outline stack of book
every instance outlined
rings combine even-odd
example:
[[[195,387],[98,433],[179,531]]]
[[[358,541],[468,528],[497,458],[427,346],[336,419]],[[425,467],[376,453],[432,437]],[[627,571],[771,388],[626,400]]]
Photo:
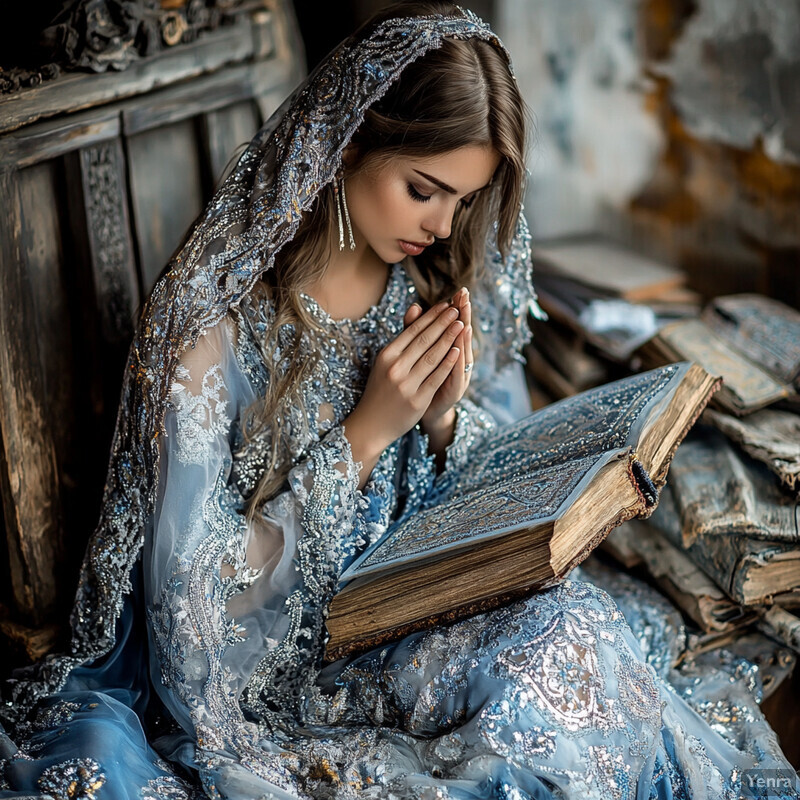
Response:
[[[660,265],[598,240],[584,240],[536,249],[537,282],[541,304],[555,323],[536,323],[535,338],[528,352],[533,401],[537,405],[574,393],[598,380],[682,360],[700,364],[707,373],[723,377],[722,386],[674,459],[669,482],[651,519],[627,522],[612,532],[602,547],[627,567],[647,574],[710,640],[721,641],[754,625],[800,652],[800,341],[800,312],[755,293],[717,297],[704,307],[687,287],[680,271]]]
[[[800,499],[795,492],[786,491],[768,468],[739,449],[717,429],[701,424],[691,433],[675,457],[668,485],[662,491],[658,509],[647,522],[628,523],[612,533],[604,547],[629,568],[640,565],[703,632],[725,634],[757,622],[764,628],[766,613],[774,607],[782,609],[782,614],[773,614],[797,641],[792,644],[781,630],[778,638],[796,648],[800,629],[791,610],[800,608]]]
[[[539,301],[549,318],[547,322],[533,321],[534,339],[526,354],[529,369],[534,385],[532,397],[535,408],[627,374],[629,361],[634,351],[663,325],[700,313],[700,296],[687,288],[684,273],[602,239],[587,236],[579,240],[553,242],[534,248],[534,272]]]
[[[345,571],[327,613],[327,659],[337,659],[428,626],[456,620],[553,585],[601,545],[627,565],[645,569],[706,636],[714,638],[758,624],[800,648],[800,626],[793,612],[800,604],[800,537],[797,487],[800,482],[800,419],[795,402],[800,370],[800,314],[759,296],[719,298],[704,311],[681,273],[603,242],[584,240],[536,250],[537,290],[551,321],[537,331],[528,361],[543,407],[475,446],[467,470],[440,475],[423,511],[399,519]],[[677,448],[705,408],[706,425]],[[676,465],[666,489],[669,463]]]
[[[696,429],[675,463],[670,493],[651,522],[663,537],[702,570],[742,612],[739,619],[735,610],[725,626],[729,629],[755,614],[759,627],[800,652],[800,382],[800,313],[776,300],[752,293],[714,298],[698,317],[667,324],[636,351],[644,366],[670,362],[675,357],[692,359],[723,379],[723,385],[703,419],[707,426]],[[709,615],[699,615],[698,622],[708,630]]]

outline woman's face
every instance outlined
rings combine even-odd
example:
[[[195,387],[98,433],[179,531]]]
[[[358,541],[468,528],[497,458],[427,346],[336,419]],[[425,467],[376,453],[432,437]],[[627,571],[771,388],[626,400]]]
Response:
[[[491,147],[471,145],[431,157],[417,158],[399,156],[387,162],[366,165],[349,176],[345,168],[346,197],[358,252],[370,247],[384,262],[395,263],[408,255],[417,256],[436,239],[447,238],[450,234],[453,217],[459,203],[470,203],[474,194],[489,183],[500,161],[500,155]]]

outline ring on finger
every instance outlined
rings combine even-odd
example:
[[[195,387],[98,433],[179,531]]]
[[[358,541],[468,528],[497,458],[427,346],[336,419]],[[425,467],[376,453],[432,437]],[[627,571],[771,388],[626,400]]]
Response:
[[[464,371],[465,373],[469,373],[472,371],[473,367],[473,363],[466,363],[464,367]]]

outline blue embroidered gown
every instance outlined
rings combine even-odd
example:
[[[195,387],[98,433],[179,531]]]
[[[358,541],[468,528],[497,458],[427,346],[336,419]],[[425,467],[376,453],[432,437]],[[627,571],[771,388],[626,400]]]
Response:
[[[4,782],[0,797],[109,798],[186,798],[201,794],[231,800],[258,798],[737,798],[744,795],[755,770],[784,770],[783,797],[797,797],[794,775],[758,707],[759,678],[751,664],[737,659],[707,661],[681,671],[672,668],[684,636],[680,618],[667,602],[630,578],[577,569],[559,587],[448,627],[437,627],[340,663],[322,664],[325,609],[342,569],[393,520],[414,514],[435,496],[439,481],[465,464],[475,443],[520,412],[510,372],[477,402],[459,403],[455,436],[438,479],[425,435],[415,428],[383,452],[363,491],[340,423],[357,403],[376,353],[401,331],[403,315],[417,294],[402,265],[393,266],[382,300],[358,320],[333,321],[311,297],[303,301],[324,332],[318,370],[303,386],[304,404],[285,420],[292,466],[285,489],[266,504],[262,519],[247,525],[241,513],[270,443],[270,431],[245,443],[241,428],[243,414],[270,381],[260,352],[273,312],[267,299],[244,304],[201,337],[196,347],[185,352],[175,374],[163,437],[156,507],[118,626],[115,648],[96,664],[74,668],[61,691],[43,701],[31,722],[0,742]]]

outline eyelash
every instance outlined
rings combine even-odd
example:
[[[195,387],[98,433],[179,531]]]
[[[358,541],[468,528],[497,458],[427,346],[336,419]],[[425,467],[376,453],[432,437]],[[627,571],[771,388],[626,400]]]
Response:
[[[409,183],[407,185],[407,192],[412,199],[418,202],[426,202],[431,199],[431,195],[424,195],[415,188],[413,184]],[[463,208],[469,208],[475,200],[475,195],[468,200],[462,199],[461,201]]]
[[[414,200],[418,202],[426,202],[430,200],[431,196],[429,195],[425,195],[420,192],[409,182],[407,185],[407,191],[410,197]]]

